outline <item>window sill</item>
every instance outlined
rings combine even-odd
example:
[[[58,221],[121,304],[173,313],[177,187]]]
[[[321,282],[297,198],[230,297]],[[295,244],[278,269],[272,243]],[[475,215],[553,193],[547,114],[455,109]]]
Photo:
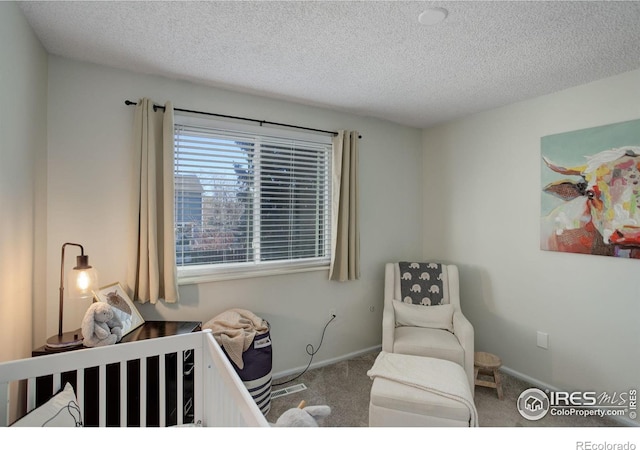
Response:
[[[235,270],[219,271],[214,272],[208,270],[185,268],[186,269],[178,268],[178,286],[229,280],[252,278],[300,273],[316,271],[329,271],[329,265],[325,263],[323,264],[313,264],[290,266],[284,266],[268,268]]]

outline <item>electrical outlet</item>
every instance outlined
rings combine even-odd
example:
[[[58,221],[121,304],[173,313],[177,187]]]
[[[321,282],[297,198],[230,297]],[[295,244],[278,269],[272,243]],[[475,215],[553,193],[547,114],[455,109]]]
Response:
[[[336,309],[330,309],[329,312],[330,317],[337,317],[337,313]]]

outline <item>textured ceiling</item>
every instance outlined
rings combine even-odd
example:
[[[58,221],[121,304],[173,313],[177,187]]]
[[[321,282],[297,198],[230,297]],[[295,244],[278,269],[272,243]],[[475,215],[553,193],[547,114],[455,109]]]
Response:
[[[640,1],[514,1],[464,1],[442,2],[402,1],[176,1],[168,2],[28,1],[19,5],[47,51],[54,55],[245,92],[389,120],[411,126],[422,127],[640,68]],[[430,27],[418,23],[418,15],[432,5],[448,9],[447,20]]]

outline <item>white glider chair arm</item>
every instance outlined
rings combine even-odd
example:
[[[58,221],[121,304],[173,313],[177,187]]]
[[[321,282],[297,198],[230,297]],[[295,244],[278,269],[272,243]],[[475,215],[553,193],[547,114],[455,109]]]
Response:
[[[387,263],[385,267],[385,282],[383,314],[382,325],[382,351],[389,352],[393,352],[393,344],[395,328],[395,314],[392,302],[394,297],[395,281],[395,268],[393,263]]]
[[[474,378],[474,330],[472,325],[460,310],[455,310],[453,316],[453,330],[464,351],[464,368],[471,386],[473,387],[475,383]],[[474,388],[470,391],[474,394]]]

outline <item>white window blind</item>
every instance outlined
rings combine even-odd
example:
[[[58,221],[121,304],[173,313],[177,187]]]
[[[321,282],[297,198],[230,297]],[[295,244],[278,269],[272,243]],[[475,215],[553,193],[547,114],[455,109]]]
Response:
[[[330,233],[331,195],[331,143],[328,137],[315,135],[287,137],[273,135],[260,127],[257,132],[181,124],[176,119],[175,134],[175,210],[176,252],[179,276],[233,273],[279,268],[310,267],[329,264],[331,243]]]

